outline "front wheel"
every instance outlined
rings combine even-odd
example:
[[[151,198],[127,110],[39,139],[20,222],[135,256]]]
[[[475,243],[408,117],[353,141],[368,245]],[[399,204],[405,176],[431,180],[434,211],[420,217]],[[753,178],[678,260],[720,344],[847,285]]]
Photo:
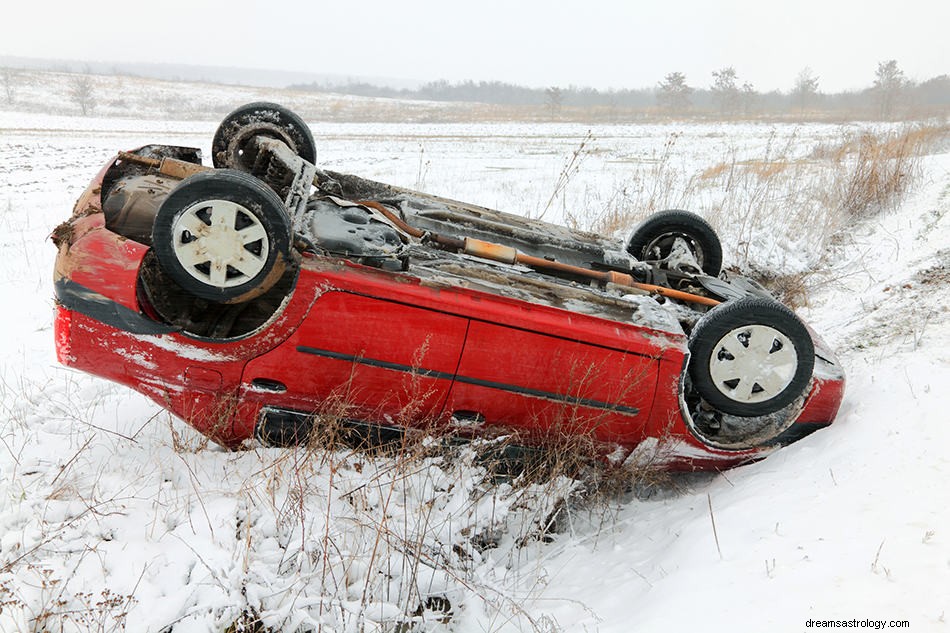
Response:
[[[184,180],[168,195],[156,214],[152,235],[152,245],[161,268],[185,290],[198,297],[221,303],[238,303],[252,299],[270,289],[283,273],[291,253],[291,226],[281,200],[259,180],[242,172],[230,170],[215,170],[194,175]]]
[[[696,326],[689,341],[690,354],[689,373],[695,388],[710,405],[726,414],[747,417],[767,415],[784,408],[802,395],[810,382],[815,362],[813,341],[806,327],[787,307],[775,301],[759,297],[749,297],[721,304],[705,315]]]
[[[720,273],[722,266],[722,246],[717,234],[708,222],[700,216],[684,210],[666,210],[655,213],[642,222],[635,230],[627,242],[626,248],[628,252],[640,261],[648,263],[664,268],[678,268],[680,264],[676,251],[677,243],[683,243],[689,251],[689,254],[704,273],[714,277]]]

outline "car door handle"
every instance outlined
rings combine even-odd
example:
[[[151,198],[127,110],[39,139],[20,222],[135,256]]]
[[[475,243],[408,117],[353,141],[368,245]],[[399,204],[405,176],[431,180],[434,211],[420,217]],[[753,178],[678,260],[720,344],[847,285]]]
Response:
[[[282,393],[287,391],[287,388],[285,384],[276,380],[265,378],[256,378],[251,381],[251,386],[256,389],[266,391],[278,393]]]

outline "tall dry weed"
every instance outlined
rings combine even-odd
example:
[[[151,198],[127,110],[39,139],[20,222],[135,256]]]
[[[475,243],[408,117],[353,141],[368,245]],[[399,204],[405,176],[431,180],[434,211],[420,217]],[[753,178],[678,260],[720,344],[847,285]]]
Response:
[[[337,414],[347,407],[329,407],[320,414],[311,442],[293,449],[261,449],[257,454],[261,461],[239,491],[233,551],[241,562],[227,577],[208,577],[223,592],[238,585],[241,597],[222,617],[238,631],[274,631],[302,623],[316,630],[362,631],[367,630],[430,631],[488,622],[529,631],[558,631],[556,623],[543,621],[526,606],[542,591],[530,564],[559,532],[581,529],[596,533],[611,522],[620,500],[635,486],[658,486],[657,466],[650,460],[611,465],[604,459],[603,448],[576,429],[580,421],[569,415],[539,442],[535,436],[527,440],[515,430],[500,430],[497,437],[464,441],[439,426],[385,435],[379,443],[365,433],[366,428]]]
[[[564,217],[565,223],[573,228],[609,235],[628,230],[638,221],[658,211],[671,208],[685,208],[690,206],[697,182],[697,175],[689,173],[685,166],[677,161],[676,149],[681,135],[673,132],[667,138],[661,148],[653,153],[639,168],[634,170],[628,179],[618,185],[607,199],[592,206],[576,210],[565,210]]]
[[[864,218],[894,205],[920,175],[920,158],[934,143],[947,134],[949,128],[945,126],[914,126],[898,130],[876,134],[869,132],[862,133],[855,138],[848,138],[828,152],[832,161],[839,166],[840,177],[835,181],[836,189],[831,192],[839,212],[847,219]],[[816,154],[820,155],[823,150],[816,148]]]
[[[857,221],[894,208],[922,174],[921,158],[936,144],[950,138],[950,127],[945,124],[909,124],[898,128],[868,129],[855,133],[844,130],[836,141],[809,146],[809,140],[794,134],[782,141],[773,134],[758,157],[742,157],[736,149],[715,165],[685,167],[674,159],[675,136],[671,136],[652,162],[635,170],[604,205],[580,211],[567,219],[577,228],[621,236],[629,234],[637,223],[656,211],[672,208],[685,208],[703,215],[717,230],[723,242],[725,261],[738,271],[761,279],[786,301],[797,306],[807,301],[808,278],[824,266],[823,260],[836,236]]]

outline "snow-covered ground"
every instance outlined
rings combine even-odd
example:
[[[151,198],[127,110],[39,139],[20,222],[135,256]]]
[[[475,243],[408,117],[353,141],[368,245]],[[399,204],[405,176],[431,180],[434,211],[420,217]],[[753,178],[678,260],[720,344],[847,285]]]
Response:
[[[55,251],[46,236],[69,212],[88,180],[113,152],[156,141],[208,148],[215,123],[92,118],[0,112],[0,396],[0,631],[239,631],[242,614],[258,618],[271,630],[309,630],[454,631],[806,631],[808,620],[907,620],[911,631],[944,630],[950,607],[950,464],[946,390],[950,381],[950,152],[925,156],[923,176],[898,209],[849,228],[826,259],[828,271],[801,315],[838,350],[848,374],[847,396],[836,424],[762,461],[717,476],[679,481],[651,497],[569,504],[553,534],[540,529],[559,499],[570,497],[577,484],[563,478],[522,488],[489,481],[467,453],[386,457],[264,449],[230,453],[202,443],[186,426],[127,389],[59,367],[53,358],[51,269]],[[694,172],[731,158],[758,157],[771,145],[786,144],[795,156],[808,156],[816,144],[841,137],[840,126],[697,125],[693,126],[600,126],[565,186],[557,184],[589,128],[572,125],[313,124],[321,165],[494,207],[559,220],[567,210],[609,205],[637,168],[664,159]]]

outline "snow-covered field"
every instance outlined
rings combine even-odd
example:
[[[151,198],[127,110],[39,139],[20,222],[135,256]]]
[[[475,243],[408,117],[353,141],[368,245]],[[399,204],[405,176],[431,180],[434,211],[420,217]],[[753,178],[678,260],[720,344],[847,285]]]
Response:
[[[712,477],[677,481],[652,496],[568,504],[551,534],[540,528],[559,500],[579,497],[576,482],[560,479],[520,488],[490,481],[468,453],[372,458],[365,455],[262,449],[231,453],[209,446],[152,403],[123,388],[59,367],[53,356],[50,229],[64,219],[89,179],[113,152],[156,141],[208,148],[216,122],[85,118],[0,111],[0,346],[0,631],[260,631],[249,623],[256,617],[270,630],[381,631],[806,631],[808,620],[909,621],[911,631],[945,630],[950,606],[950,430],[947,391],[950,378],[950,151],[924,156],[922,176],[898,209],[848,228],[825,257],[823,281],[801,313],[840,353],[848,374],[847,396],[836,424],[758,463]],[[555,221],[616,202],[656,164],[692,172],[728,161],[762,157],[778,145],[791,157],[809,157],[816,144],[841,138],[841,126],[701,125],[658,126],[313,124],[322,166]],[[820,254],[797,259],[777,220],[774,234],[759,236],[751,256],[798,271]],[[720,218],[718,226],[728,247],[742,233]]]

